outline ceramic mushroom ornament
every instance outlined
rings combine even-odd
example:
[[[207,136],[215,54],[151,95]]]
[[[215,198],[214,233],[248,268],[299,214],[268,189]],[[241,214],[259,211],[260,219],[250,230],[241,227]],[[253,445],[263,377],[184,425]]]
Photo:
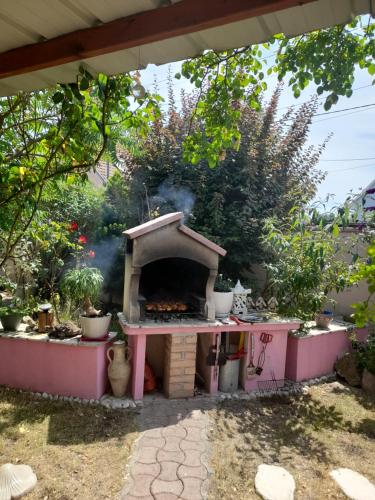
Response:
[[[19,498],[31,491],[37,485],[37,478],[30,466],[26,465],[15,465],[8,463],[0,466],[0,500],[10,500],[14,498]]]

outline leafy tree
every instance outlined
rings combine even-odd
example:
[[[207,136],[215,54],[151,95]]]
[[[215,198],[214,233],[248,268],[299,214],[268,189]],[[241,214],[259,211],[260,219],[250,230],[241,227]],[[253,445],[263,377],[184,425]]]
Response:
[[[173,99],[170,95],[169,111],[164,121],[156,121],[143,146],[144,153],[142,157],[128,158],[124,181],[128,194],[125,202],[121,201],[124,212],[123,225],[130,226],[171,211],[183,210],[189,218],[189,226],[226,248],[229,254],[222,260],[222,271],[234,278],[247,276],[252,263],[263,261],[264,253],[260,243],[263,221],[270,216],[284,217],[299,198],[302,203],[314,196],[317,184],[323,177],[314,167],[325,144],[317,148],[306,146],[311,119],[317,104],[312,100],[295,112],[289,111],[280,118],[276,115],[281,88],[279,88],[260,113],[255,111],[245,103],[239,103],[241,140],[237,152],[232,151],[223,156],[219,165],[214,170],[204,161],[193,167],[183,159],[183,143],[189,131],[189,121],[194,108],[194,97],[183,95],[181,111],[177,113]]]
[[[354,284],[361,280],[366,280],[369,294],[367,300],[353,305],[355,312],[355,319],[357,327],[362,327],[368,324],[375,325],[375,304],[374,300],[375,290],[375,239],[373,238],[368,248],[368,259],[359,266],[358,273],[351,278],[351,282]],[[372,352],[375,352],[374,348]],[[374,365],[374,371],[375,369],[375,363]]]
[[[267,251],[271,253],[272,259],[266,266],[269,273],[271,290],[276,296],[279,302],[279,311],[283,314],[305,320],[312,320],[315,313],[319,312],[326,301],[328,293],[333,290],[340,292],[350,284],[350,277],[357,264],[348,264],[338,255],[342,249],[342,244],[339,239],[340,230],[337,222],[345,222],[345,218],[336,217],[333,223],[326,225],[321,221],[317,223],[318,218],[316,210],[294,207],[290,212],[289,217],[283,221],[269,220],[265,222],[265,235],[263,240]]]
[[[83,178],[78,179],[73,182],[56,181],[49,187],[45,191],[37,212],[39,219],[43,218],[46,222],[52,220],[68,228],[72,222],[76,223],[79,229],[79,233],[84,235],[92,241],[97,237],[103,223],[104,201],[103,190],[95,187],[88,181]]]
[[[261,106],[261,94],[267,87],[265,79],[266,75],[276,74],[280,80],[287,78],[295,97],[299,97],[302,91],[312,83],[317,84],[317,94],[328,93],[324,106],[327,111],[342,96],[351,97],[355,68],[366,69],[371,76],[375,75],[375,24],[371,18],[356,18],[351,23],[314,31],[291,38],[280,34],[273,37],[266,43],[259,45],[253,45],[221,52],[207,51],[204,55],[185,61],[177,78],[185,77],[201,91],[195,107],[194,116],[203,126],[191,129],[185,140],[184,147],[184,157],[196,165],[201,159],[207,159],[211,167],[217,165],[224,151],[238,148],[240,134],[240,115],[237,104],[241,100],[245,100],[252,109],[259,110]],[[268,58],[274,54],[275,60]]]
[[[149,123],[158,114],[157,99],[152,96],[139,97],[132,95],[133,81],[130,75],[122,75],[110,78],[100,74],[95,80],[83,69],[75,84],[60,85],[55,88],[29,93],[23,93],[10,97],[0,99],[0,268],[13,253],[25,232],[30,226],[45,192],[46,187],[61,179],[73,181],[75,175],[84,176],[90,168],[94,167],[111,143],[128,130],[136,130],[140,135],[145,134]]]

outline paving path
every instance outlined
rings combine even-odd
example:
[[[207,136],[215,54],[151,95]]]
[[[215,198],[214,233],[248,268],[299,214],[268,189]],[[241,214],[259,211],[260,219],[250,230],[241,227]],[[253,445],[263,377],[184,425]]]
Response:
[[[193,500],[202,500],[207,498],[210,471],[208,465],[210,451],[208,437],[210,423],[207,411],[212,407],[212,403],[200,399],[192,401],[180,400],[176,401],[160,400],[146,403],[139,416],[140,425],[142,432],[134,447],[132,457],[130,462],[127,481],[121,496],[121,500],[172,500],[176,499]]]

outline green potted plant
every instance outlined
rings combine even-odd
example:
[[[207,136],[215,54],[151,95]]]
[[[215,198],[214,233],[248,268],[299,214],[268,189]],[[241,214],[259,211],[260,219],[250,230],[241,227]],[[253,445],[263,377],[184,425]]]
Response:
[[[81,306],[82,312],[79,317],[84,337],[92,338],[101,338],[107,333],[111,319],[111,314],[101,314],[100,310],[95,309],[94,304],[98,301],[103,281],[103,276],[100,270],[96,268],[84,267],[82,268],[72,269],[68,271],[63,275],[61,283],[62,293],[74,303]]]
[[[233,300],[234,295],[232,289],[234,286],[233,281],[222,274],[219,274],[217,277],[214,288],[215,315],[218,317],[228,316],[232,308]]]
[[[29,315],[31,310],[27,305],[22,304],[21,299],[14,299],[13,302],[7,305],[0,305],[0,320],[3,327],[4,331],[17,331],[19,327],[22,320],[23,316]]]

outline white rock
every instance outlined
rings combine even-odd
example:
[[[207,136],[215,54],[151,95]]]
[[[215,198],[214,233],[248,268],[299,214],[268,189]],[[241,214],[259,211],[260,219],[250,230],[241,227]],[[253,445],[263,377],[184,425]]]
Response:
[[[121,404],[121,408],[128,408],[129,406],[129,401],[125,400],[126,401],[122,401]]]
[[[129,407],[132,408],[136,408],[137,405],[136,404],[134,401],[130,400],[129,403]]]
[[[47,398],[50,396],[45,392],[43,392],[42,396],[43,398]]]
[[[94,399],[90,399],[89,401],[90,405],[91,405],[95,404],[95,400]]]
[[[281,467],[273,465],[260,464],[258,467],[255,479],[255,488],[258,494],[265,500],[294,500],[295,482],[293,476],[288,471]]]
[[[340,468],[330,472],[331,477],[333,478],[348,498],[354,500],[375,500],[375,486],[366,478],[357,472],[346,468]]]

